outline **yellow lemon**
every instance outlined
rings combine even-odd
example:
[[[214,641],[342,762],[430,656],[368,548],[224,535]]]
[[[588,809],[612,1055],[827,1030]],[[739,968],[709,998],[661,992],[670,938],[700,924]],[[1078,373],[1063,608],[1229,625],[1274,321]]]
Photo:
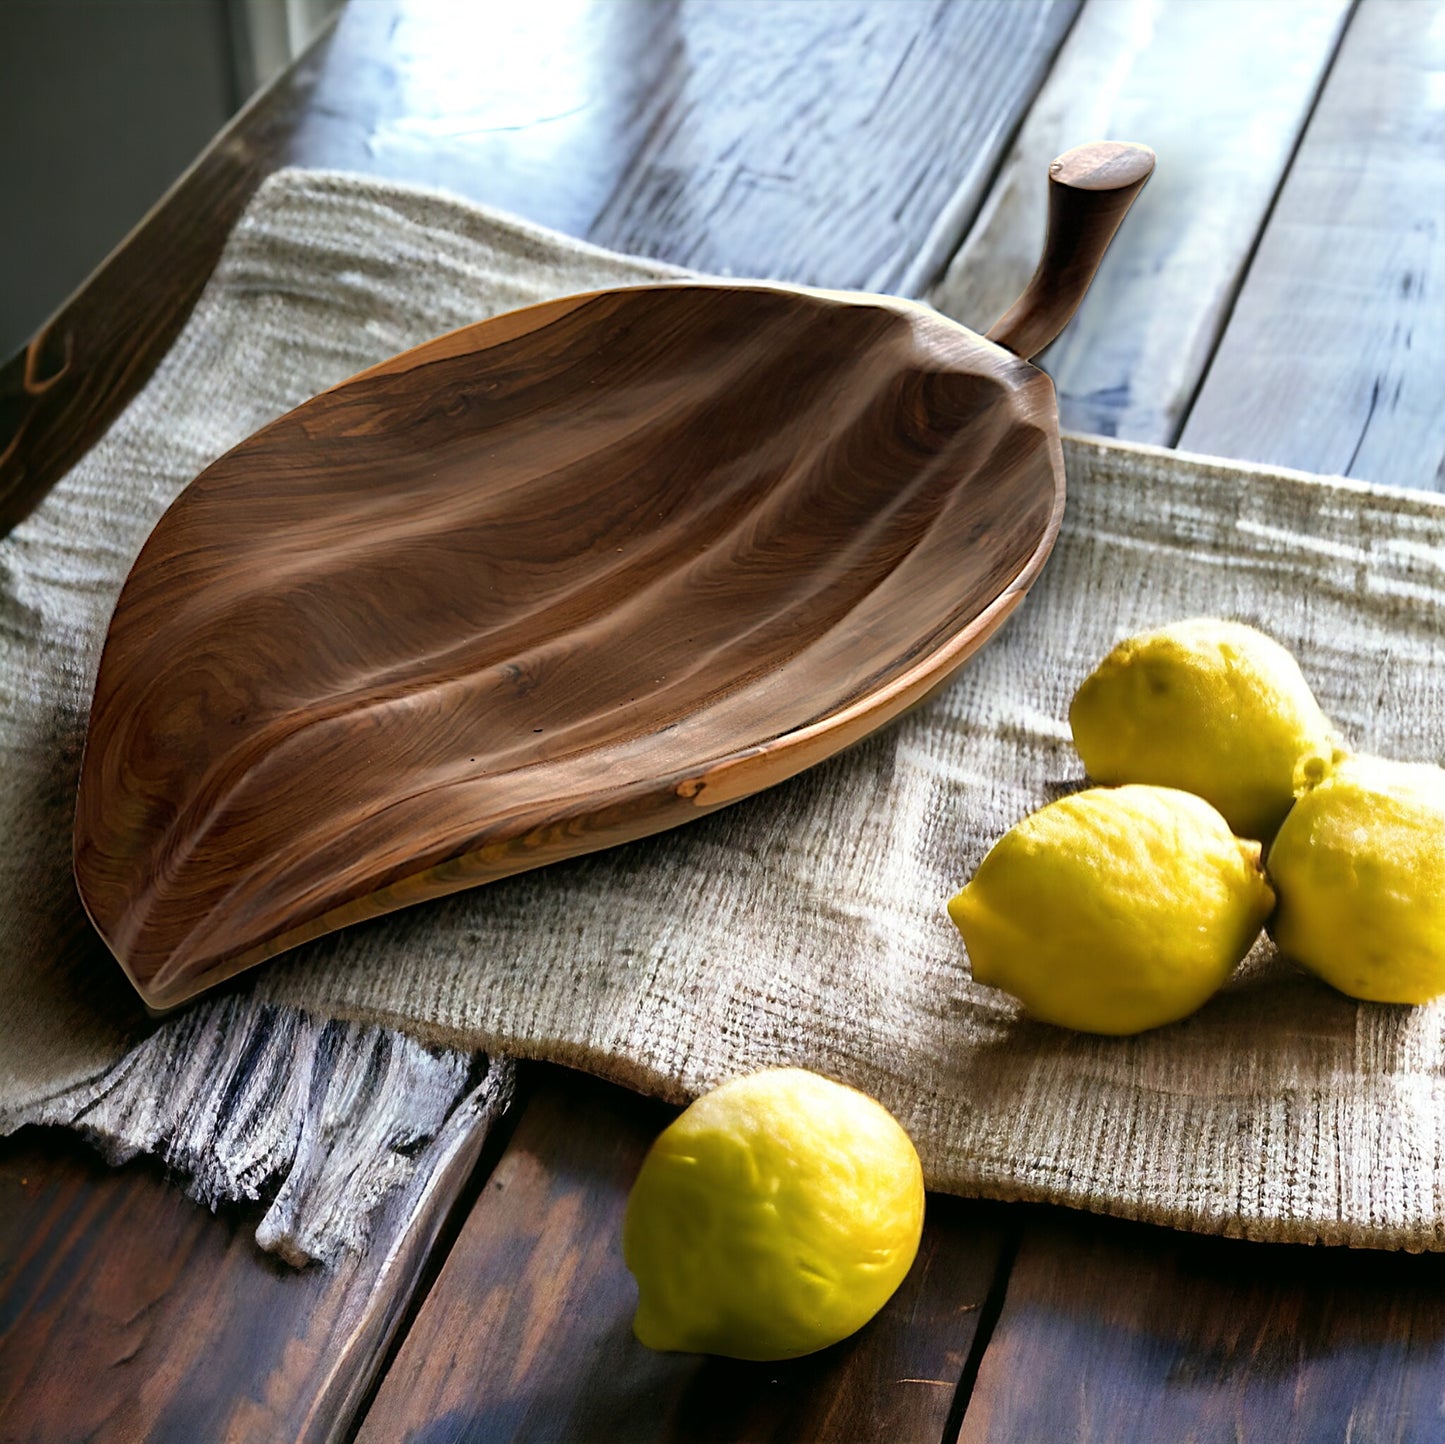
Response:
[[[1241,623],[1194,618],[1128,639],[1118,644],[1078,689],[1068,714],[1075,745],[1091,779],[1102,784],[1145,783],[1178,788],[1205,798],[1219,810],[1235,834],[1268,839],[1293,803],[1295,769],[1305,757],[1317,756],[1325,766],[1338,740],[1290,652],[1262,633]]]
[[[972,881],[947,904],[950,915],[964,938],[976,980],[1012,993],[1037,1018],[1063,1026],[1102,1034],[1130,1034],[1178,1020],[1201,1006],[1223,983],[1248,951],[1274,904],[1260,866],[1260,844],[1233,837],[1221,814],[1199,797],[1169,788],[1133,784],[1115,789],[1091,789],[1050,804],[1011,829],[985,857]]]
[[[1351,997],[1382,1002],[1420,1004],[1445,993],[1445,771],[1438,767],[1358,755],[1340,759],[1330,775],[1305,790],[1281,827],[1270,850],[1267,864],[1280,899],[1272,930],[1279,950]]]
[[[778,1068],[730,1081],[695,1101],[654,1141],[629,1197],[623,1232],[623,1252],[640,1290],[633,1331],[642,1343],[654,1349],[702,1352],[754,1360],[777,1360],[814,1352],[850,1335],[875,1315],[904,1279],[918,1250],[925,1204],[921,1165],[907,1133],[883,1106],[860,1092],[800,1068]]]

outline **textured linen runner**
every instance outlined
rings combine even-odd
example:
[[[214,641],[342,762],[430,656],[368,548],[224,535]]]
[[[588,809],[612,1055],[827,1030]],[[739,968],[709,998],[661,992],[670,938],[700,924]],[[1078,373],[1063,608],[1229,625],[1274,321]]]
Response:
[[[1085,781],[1064,720],[1073,688],[1119,636],[1189,615],[1224,615],[1263,626],[1297,654],[1323,705],[1355,746],[1435,762],[1445,749],[1445,505],[1431,497],[1068,437],[1069,503],[1055,555],[1022,609],[941,695],[851,751],[767,793],[674,831],[350,928],[284,956],[159,1024],[150,1023],[81,911],[69,870],[69,832],[89,698],[108,617],[131,561],[167,503],[211,460],[277,415],[361,368],[450,328],[553,295],[677,274],[653,263],[613,255],[429,192],[318,172],[281,172],[255,198],[185,330],[144,391],[0,551],[0,1131],[40,1121],[81,1128],[115,1158],[155,1151],[206,1201],[265,1198],[260,1242],[296,1262],[361,1245],[378,1202],[422,1180],[437,1155],[502,1107],[511,1055],[554,1059],[679,1102],[732,1074],[775,1063],[805,1064],[883,1100],[915,1138],[932,1188],[997,1198],[1041,1200],[1247,1238],[1445,1248],[1441,1010],[1356,1004],[1296,971],[1262,942],[1226,991],[1188,1021],[1129,1040],[1088,1038],[1027,1021],[1006,997],[974,984],[943,905],[1007,826]]]

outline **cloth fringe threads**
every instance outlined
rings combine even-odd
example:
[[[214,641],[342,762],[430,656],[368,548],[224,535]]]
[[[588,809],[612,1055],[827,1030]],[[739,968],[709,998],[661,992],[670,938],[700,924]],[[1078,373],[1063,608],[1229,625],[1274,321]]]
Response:
[[[514,1071],[507,1061],[445,1048],[433,1048],[387,1028],[319,1018],[242,996],[226,996],[192,1007],[142,1042],[101,1078],[50,1100],[33,1122],[75,1128],[117,1166],[140,1153],[154,1154],[183,1178],[188,1195],[212,1208],[242,1200],[270,1200],[256,1231],[257,1244],[294,1265],[331,1261],[364,1247],[381,1204],[424,1188],[446,1156],[501,1117],[512,1095]]]

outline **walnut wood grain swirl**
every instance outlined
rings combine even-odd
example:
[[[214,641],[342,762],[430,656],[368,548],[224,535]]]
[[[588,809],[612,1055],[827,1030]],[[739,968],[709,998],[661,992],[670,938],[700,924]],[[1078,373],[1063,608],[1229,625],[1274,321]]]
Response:
[[[767,286],[677,283],[567,298],[463,329],[370,370],[283,417],[210,466],[169,508],[142,551],[120,597],[102,658],[82,772],[75,835],[75,873],[88,913],[148,1004],[162,1009],[306,938],[408,904],[672,826],[779,781],[860,738],[939,685],[1007,616],[1042,567],[1062,517],[1063,479],[1052,384],[1023,360],[923,308],[901,301]]]

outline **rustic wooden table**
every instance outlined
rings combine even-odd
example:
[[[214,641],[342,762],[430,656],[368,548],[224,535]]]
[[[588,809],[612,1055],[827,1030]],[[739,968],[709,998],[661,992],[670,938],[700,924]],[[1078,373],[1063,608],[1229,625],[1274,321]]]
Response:
[[[99,435],[165,352],[259,179],[283,164],[336,167],[428,182],[594,240],[702,268],[919,294],[982,326],[1016,294],[1038,250],[1044,164],[1069,144],[1106,135],[1151,142],[1161,162],[1082,312],[1042,364],[1056,378],[1066,427],[1419,488],[1445,488],[1445,20],[1445,0],[814,0],[810,3],[548,0],[506,7],[353,0],[334,30],[235,122],[28,350],[0,372],[0,519],[10,527]],[[618,1253],[618,1219],[632,1175],[668,1110],[562,1070],[534,1068],[502,1134],[455,1155],[416,1207],[386,1215],[369,1252],[338,1270],[295,1273],[257,1253],[244,1211],[205,1214],[145,1161],[112,1173],[69,1137],[30,1131],[0,1147],[0,1436],[7,1440],[661,1440],[1434,1440],[1445,1437],[1445,1259],[1262,1246],[1189,1236],[1060,1211],[933,1198],[919,1264],[883,1315],[851,1342],[778,1367],[649,1354],[630,1339],[631,1285]]]

